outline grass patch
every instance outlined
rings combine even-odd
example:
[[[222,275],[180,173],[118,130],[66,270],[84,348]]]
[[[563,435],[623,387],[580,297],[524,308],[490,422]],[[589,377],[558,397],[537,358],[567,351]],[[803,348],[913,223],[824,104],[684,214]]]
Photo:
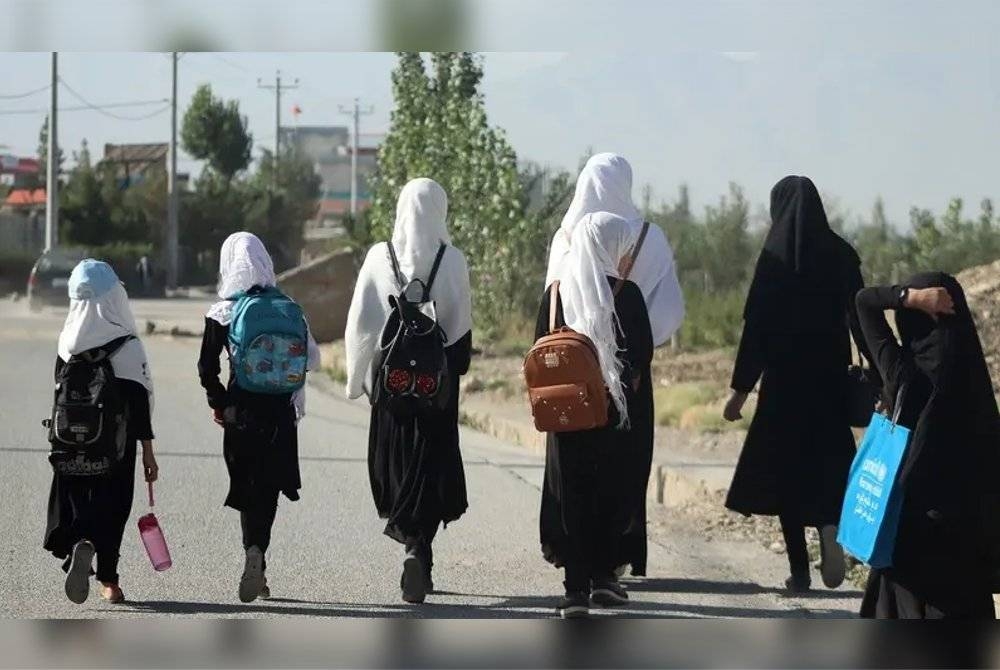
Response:
[[[347,380],[347,371],[337,363],[332,363],[323,368],[331,379],[341,384],[346,384]]]
[[[654,389],[654,406],[656,410],[656,421],[657,425],[674,426],[679,426],[681,418],[685,412],[696,406],[705,405],[717,399],[719,390],[710,385],[695,382],[675,383],[667,387],[659,387]]]

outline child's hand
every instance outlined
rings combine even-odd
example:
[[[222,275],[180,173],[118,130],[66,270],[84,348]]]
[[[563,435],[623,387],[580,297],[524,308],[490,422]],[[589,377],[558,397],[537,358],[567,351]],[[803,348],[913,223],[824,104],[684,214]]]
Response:
[[[221,409],[212,409],[212,415],[213,421],[220,426],[224,426],[224,411]]]
[[[158,465],[152,450],[144,445],[142,457],[145,479],[146,482],[155,482],[158,477]]]
[[[936,321],[940,314],[954,315],[954,306],[952,298],[946,289],[938,287],[921,289],[910,289],[907,294],[905,307],[922,311]]]
[[[723,412],[723,418],[729,422],[734,422],[742,419],[742,410],[748,398],[748,394],[740,392],[734,391],[725,406]]]

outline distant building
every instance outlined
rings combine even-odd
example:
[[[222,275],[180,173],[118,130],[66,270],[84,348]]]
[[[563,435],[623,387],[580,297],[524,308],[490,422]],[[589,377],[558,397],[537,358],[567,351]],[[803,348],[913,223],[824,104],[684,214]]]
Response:
[[[40,252],[44,244],[44,227],[46,200],[46,192],[44,188],[39,188],[40,164],[36,158],[28,158],[5,154],[0,154],[0,183],[11,188],[0,202],[0,250],[32,254]]]
[[[321,179],[321,197],[318,212],[315,219],[307,223],[305,238],[315,240],[336,237],[342,233],[344,216],[350,213],[351,169],[351,145],[349,128],[342,126],[300,126],[281,128],[282,142],[285,146],[292,146],[314,163],[314,168]],[[357,165],[358,174],[357,197],[357,209],[359,214],[370,206],[369,178],[374,172],[378,137],[361,134]]]
[[[0,154],[0,182],[15,189],[31,188],[38,184],[40,166],[39,161],[35,158],[28,158],[5,154]]]
[[[102,164],[114,166],[116,175],[122,188],[126,188],[142,181],[151,171],[160,170],[166,171],[169,152],[169,145],[165,143],[112,144],[108,143],[104,147],[104,155],[101,160]],[[190,175],[178,173],[178,186],[185,189]]]

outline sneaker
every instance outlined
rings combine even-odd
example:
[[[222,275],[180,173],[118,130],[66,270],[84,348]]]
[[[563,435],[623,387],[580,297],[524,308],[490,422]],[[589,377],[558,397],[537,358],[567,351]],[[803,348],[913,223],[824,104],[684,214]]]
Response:
[[[596,605],[602,607],[619,607],[627,605],[629,601],[626,589],[616,580],[600,580],[593,583],[591,594],[591,602]]]
[[[793,594],[800,594],[809,592],[811,589],[811,581],[807,575],[805,577],[793,575],[785,580],[785,585],[789,592]]]
[[[125,597],[120,587],[117,583],[111,583],[101,582],[100,597],[104,600],[111,604],[120,604],[125,602]]]
[[[406,553],[403,564],[403,571],[401,579],[401,589],[403,601],[413,604],[419,604],[424,602],[427,590],[424,566],[418,554],[414,549]]]
[[[581,618],[589,618],[589,602],[588,593],[581,591],[577,592],[567,592],[565,596],[560,600],[556,607],[556,611],[562,619]]]
[[[271,598],[271,593],[268,586],[267,582],[266,575],[262,577],[262,586],[259,594],[259,598],[266,600]]]
[[[263,552],[256,546],[252,546],[246,550],[245,567],[239,585],[239,598],[241,602],[247,603],[252,602],[258,598],[264,585],[263,560]]]
[[[833,589],[839,587],[845,579],[846,567],[845,559],[842,548],[836,540],[838,529],[836,525],[826,525],[820,529],[820,547],[821,561],[820,570],[823,582],[826,587]]]
[[[85,602],[89,594],[90,586],[89,582],[95,550],[94,546],[89,540],[81,540],[74,546],[70,563],[65,582],[65,592],[70,601],[79,604]]]

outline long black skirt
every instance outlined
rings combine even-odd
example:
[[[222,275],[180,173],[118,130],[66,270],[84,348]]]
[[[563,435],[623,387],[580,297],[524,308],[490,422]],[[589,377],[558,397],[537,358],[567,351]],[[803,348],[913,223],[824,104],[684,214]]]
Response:
[[[370,485],[378,515],[387,521],[384,531],[386,535],[403,544],[421,540],[431,541],[438,524],[447,524],[461,517],[468,507],[465,475],[459,443],[458,411],[459,393],[459,375],[453,372],[448,378],[451,393],[446,408],[432,415],[401,420],[378,402],[372,406],[369,439],[368,461]],[[467,360],[470,340],[467,336],[448,350],[450,360],[462,352]],[[454,365],[449,369],[463,371],[462,366]]]
[[[67,559],[76,543],[84,539],[91,541],[96,549],[97,561],[97,578],[103,582],[117,583],[119,578],[117,570],[121,545],[133,502],[137,447],[134,442],[126,450],[123,458],[108,476],[95,478],[53,475],[47,507],[47,522],[42,546],[57,558],[63,560]]]

